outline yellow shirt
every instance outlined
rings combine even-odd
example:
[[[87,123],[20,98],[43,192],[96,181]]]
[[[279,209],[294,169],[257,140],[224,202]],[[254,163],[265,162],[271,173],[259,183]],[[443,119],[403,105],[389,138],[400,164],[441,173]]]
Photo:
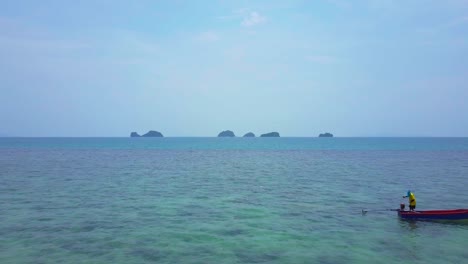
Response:
[[[416,199],[414,194],[412,193],[409,194],[411,195],[407,198],[409,198],[409,202],[410,206],[416,206]]]

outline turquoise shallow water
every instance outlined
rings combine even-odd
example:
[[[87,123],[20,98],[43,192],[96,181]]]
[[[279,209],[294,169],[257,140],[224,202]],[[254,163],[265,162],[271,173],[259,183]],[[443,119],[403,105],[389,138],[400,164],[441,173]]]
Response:
[[[0,263],[464,263],[468,258],[468,223],[407,222],[399,220],[394,212],[377,211],[362,215],[361,209],[378,209],[397,208],[408,188],[415,191],[419,209],[468,208],[468,138],[338,138],[328,139],[306,138],[253,139],[185,138],[143,139],[117,138],[1,138],[0,146]]]

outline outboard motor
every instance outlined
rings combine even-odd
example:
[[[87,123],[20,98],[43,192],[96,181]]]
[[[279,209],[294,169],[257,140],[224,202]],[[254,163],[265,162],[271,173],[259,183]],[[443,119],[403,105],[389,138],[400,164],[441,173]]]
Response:
[[[405,205],[406,204],[402,203],[400,205],[400,210],[403,211],[405,210]]]

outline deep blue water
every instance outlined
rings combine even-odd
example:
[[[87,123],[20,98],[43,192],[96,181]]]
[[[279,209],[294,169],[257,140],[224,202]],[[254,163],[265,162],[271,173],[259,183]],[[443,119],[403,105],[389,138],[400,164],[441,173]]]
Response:
[[[439,151],[443,150],[464,151],[468,151],[468,138],[186,138],[182,137],[178,138],[0,138],[0,148],[38,148],[61,149],[158,149],[163,150],[167,149],[178,150],[409,150],[414,150],[427,151],[432,150]]]
[[[464,263],[468,258],[468,227],[466,223],[412,222],[400,221],[394,212],[373,210],[363,216],[360,210],[397,208],[408,188],[416,193],[419,209],[437,209],[468,208],[468,138],[0,138],[0,263],[309,263]]]

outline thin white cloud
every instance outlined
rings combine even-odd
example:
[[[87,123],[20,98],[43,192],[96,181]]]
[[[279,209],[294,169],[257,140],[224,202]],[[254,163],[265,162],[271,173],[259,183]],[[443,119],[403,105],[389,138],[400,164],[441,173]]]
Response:
[[[25,61],[52,61],[58,59],[65,61],[70,60],[75,60],[78,54],[82,61],[90,60],[95,61],[111,60],[116,64],[129,62],[132,64],[161,54],[161,50],[156,39],[150,36],[136,32],[125,30],[116,30],[103,32],[99,36],[83,34],[78,35],[74,38],[65,38],[59,34],[55,34],[47,28],[37,26],[28,24],[20,20],[8,20],[0,17],[0,52],[0,56],[7,54],[12,61],[17,61],[22,64]],[[103,50],[105,55],[94,58],[93,54],[98,53],[103,55]]]
[[[241,25],[244,27],[252,27],[261,24],[266,23],[267,19],[263,14],[262,16],[259,12],[245,8],[241,8],[239,9],[234,10],[228,15],[218,16],[215,18],[222,20],[235,20],[240,19],[241,21]]]
[[[248,13],[248,15],[244,17],[241,24],[245,27],[251,27],[266,22],[266,17],[261,15],[258,13],[254,11]]]
[[[219,39],[219,35],[214,32],[210,31],[207,31],[200,33],[196,38],[197,41],[206,43],[218,41]]]
[[[30,50],[48,52],[53,52],[55,53],[65,51],[63,52],[68,52],[86,49],[90,47],[90,45],[84,42],[67,40],[48,38],[50,39],[43,39],[31,37],[6,37],[0,36],[0,49],[23,50],[29,49]]]
[[[462,17],[454,19],[446,24],[445,27],[454,27],[462,25],[466,23],[468,23],[468,16],[463,16],[465,17]]]
[[[238,15],[243,16],[249,13],[250,11],[250,9],[246,8],[240,8],[235,10],[231,13]]]
[[[435,35],[441,32],[445,31],[468,24],[468,16],[463,16],[465,17],[461,17],[455,18],[449,21],[442,24],[435,25],[431,27],[429,27],[423,28],[418,30],[418,32],[428,35]]]
[[[221,15],[216,17],[217,19],[224,20],[230,20],[241,19],[245,17],[249,12],[249,9],[245,8],[240,8],[235,10],[234,10],[228,15]]]
[[[153,55],[158,54],[162,51],[156,40],[147,35],[136,32],[129,30],[116,30],[115,33],[116,39],[115,39],[117,43],[111,45],[117,47],[120,45],[122,46],[118,48],[133,50],[132,49],[146,55]]]

